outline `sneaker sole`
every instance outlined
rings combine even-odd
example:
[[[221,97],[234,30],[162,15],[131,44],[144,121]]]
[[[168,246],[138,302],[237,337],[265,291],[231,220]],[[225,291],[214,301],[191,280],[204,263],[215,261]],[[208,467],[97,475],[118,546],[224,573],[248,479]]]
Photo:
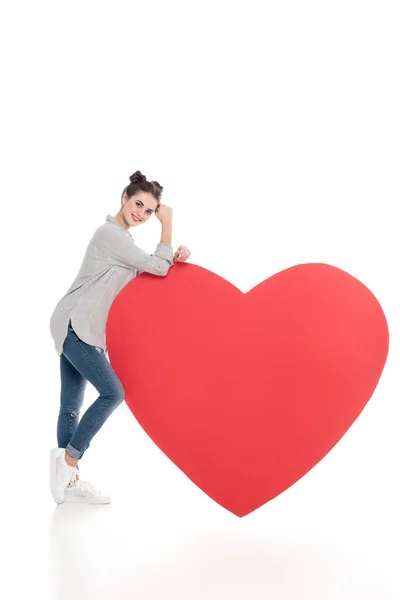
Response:
[[[56,485],[56,459],[61,456],[64,450],[59,448],[54,448],[56,449],[51,450],[50,457],[50,485],[51,491],[54,501],[58,504],[63,503],[64,499],[62,492],[58,491]]]
[[[73,498],[68,498],[64,500],[65,505],[66,504],[71,503],[83,503],[97,505],[102,505],[109,504],[111,503],[111,499],[106,501],[93,501],[83,498],[75,497]]]

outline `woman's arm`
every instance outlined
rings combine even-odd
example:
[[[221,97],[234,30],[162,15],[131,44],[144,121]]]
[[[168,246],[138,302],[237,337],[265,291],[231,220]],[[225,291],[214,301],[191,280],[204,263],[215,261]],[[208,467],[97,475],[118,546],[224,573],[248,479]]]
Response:
[[[171,245],[172,241],[172,220],[162,221],[162,230],[160,243],[165,243]]]
[[[134,269],[141,272],[145,272],[160,276],[166,276],[173,263],[173,250],[171,244],[167,242],[160,241],[153,254],[149,254],[137,246],[130,234],[111,227],[101,231],[98,246],[105,260],[109,264]]]

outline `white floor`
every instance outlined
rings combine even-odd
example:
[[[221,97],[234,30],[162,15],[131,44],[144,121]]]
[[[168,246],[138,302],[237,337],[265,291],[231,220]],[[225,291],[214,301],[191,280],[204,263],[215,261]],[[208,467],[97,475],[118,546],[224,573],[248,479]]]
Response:
[[[384,506],[380,515],[371,513],[360,518],[353,513],[352,503],[347,519],[339,527],[333,514],[333,523],[328,512],[324,525],[309,515],[305,518],[289,512],[286,521],[274,519],[275,510],[263,509],[258,517],[249,517],[245,520],[227,519],[221,514],[221,525],[196,526],[196,514],[191,524],[180,523],[176,516],[169,520],[165,514],[162,522],[151,513],[137,514],[129,504],[115,504],[108,507],[79,506],[65,505],[36,514],[33,521],[22,518],[13,536],[12,577],[8,571],[2,585],[7,581],[8,598],[24,597],[60,600],[75,598],[80,600],[117,598],[123,600],[133,598],[147,599],[166,598],[241,598],[245,595],[258,600],[262,598],[312,600],[387,600],[400,598],[398,527],[391,526]]]
[[[83,598],[117,598],[124,600],[132,597],[145,599],[168,598],[175,599],[228,597],[238,599],[247,596],[258,599],[269,597],[280,599],[399,599],[399,576],[395,574],[399,566],[388,546],[376,535],[340,529],[307,530],[305,526],[295,534],[272,527],[259,528],[237,523],[225,528],[179,528],[167,523],[157,528],[146,522],[134,524],[126,512],[88,508],[64,507],[54,512],[51,524],[53,598],[58,600],[74,597]]]

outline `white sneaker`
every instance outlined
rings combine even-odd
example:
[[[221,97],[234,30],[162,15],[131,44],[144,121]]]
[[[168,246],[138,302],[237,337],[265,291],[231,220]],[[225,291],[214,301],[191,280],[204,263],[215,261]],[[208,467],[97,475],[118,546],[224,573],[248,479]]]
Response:
[[[111,503],[111,497],[104,494],[94,486],[88,482],[79,479],[70,483],[65,491],[64,502],[103,504]]]
[[[70,483],[76,479],[77,469],[68,465],[65,459],[65,450],[62,448],[56,448],[51,450],[50,457],[50,486],[53,497],[56,503],[61,504],[64,500],[65,491]]]

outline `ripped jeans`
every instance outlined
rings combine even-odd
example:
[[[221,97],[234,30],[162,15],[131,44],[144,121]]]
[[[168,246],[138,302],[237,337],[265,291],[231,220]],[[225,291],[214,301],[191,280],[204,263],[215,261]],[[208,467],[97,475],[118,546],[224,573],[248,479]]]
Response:
[[[87,344],[78,337],[69,322],[67,335],[60,358],[61,392],[60,399],[60,407],[57,425],[58,448],[65,448],[68,454],[74,458],[80,459],[88,448],[92,439],[115,409],[123,402],[125,396],[123,386],[107,358],[103,350]],[[97,389],[99,396],[87,409],[79,421],[80,414],[84,399],[84,395],[88,380]]]

